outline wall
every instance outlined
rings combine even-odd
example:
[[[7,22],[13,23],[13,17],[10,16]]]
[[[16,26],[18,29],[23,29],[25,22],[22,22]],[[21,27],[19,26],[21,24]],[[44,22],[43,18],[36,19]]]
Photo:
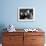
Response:
[[[17,28],[23,29],[24,28],[30,28],[28,27],[33,28],[31,27],[35,28],[41,26],[39,27],[46,28],[46,7],[45,3],[46,5],[46,0],[0,0],[0,9],[1,7],[0,12],[1,12],[0,15],[0,25],[3,25],[3,27],[8,25],[11,24],[12,24]],[[17,19],[17,8],[20,7],[34,7],[35,9],[35,14],[36,18],[34,19],[37,19],[33,22],[18,22]]]

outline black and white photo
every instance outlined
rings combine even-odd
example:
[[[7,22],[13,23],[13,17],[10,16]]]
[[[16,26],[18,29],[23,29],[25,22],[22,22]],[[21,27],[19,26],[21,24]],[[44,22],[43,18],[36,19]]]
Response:
[[[30,7],[27,8],[26,6],[26,8],[24,7],[25,8],[21,7],[19,8],[18,9],[18,21],[34,21],[35,19],[35,9]]]

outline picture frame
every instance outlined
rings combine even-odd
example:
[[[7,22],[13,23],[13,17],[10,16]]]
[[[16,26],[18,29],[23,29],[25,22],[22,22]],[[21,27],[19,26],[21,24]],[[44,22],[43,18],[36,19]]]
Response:
[[[31,7],[19,7],[18,10],[18,21],[35,21],[35,8]]]

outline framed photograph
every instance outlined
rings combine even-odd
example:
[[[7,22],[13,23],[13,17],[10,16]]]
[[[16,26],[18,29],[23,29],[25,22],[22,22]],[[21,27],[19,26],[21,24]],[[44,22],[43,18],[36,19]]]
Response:
[[[27,7],[19,7],[18,10],[18,21],[35,21],[35,8]]]

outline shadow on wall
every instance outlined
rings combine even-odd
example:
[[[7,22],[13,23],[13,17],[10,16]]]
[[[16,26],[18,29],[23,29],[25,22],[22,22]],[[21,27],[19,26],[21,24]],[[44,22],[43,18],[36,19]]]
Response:
[[[5,29],[4,31],[4,28],[6,28],[4,24],[0,24],[0,43],[2,43],[2,38],[3,34],[1,34],[7,30]]]

